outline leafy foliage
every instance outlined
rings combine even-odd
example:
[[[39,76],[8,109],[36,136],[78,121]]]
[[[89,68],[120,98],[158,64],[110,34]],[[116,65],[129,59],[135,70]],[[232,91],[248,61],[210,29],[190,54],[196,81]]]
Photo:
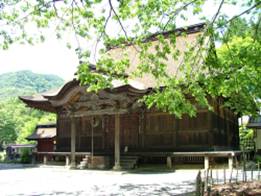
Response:
[[[34,130],[35,126],[40,123],[55,122],[56,118],[55,114],[48,114],[44,112],[27,107],[18,99],[17,95],[29,95],[34,94],[40,91],[48,90],[51,88],[58,88],[63,82],[63,80],[56,76],[34,74],[28,71],[20,72],[8,74],[4,74],[0,76],[0,85],[4,89],[1,89],[3,93],[5,91],[4,88],[7,88],[13,85],[15,89],[19,90],[10,95],[6,93],[1,97],[0,106],[0,146],[11,143],[28,143],[26,137],[30,135]]]
[[[40,123],[55,122],[55,114],[48,114],[41,111],[29,108],[24,105],[21,101],[16,98],[11,99],[0,102],[0,145],[12,143],[28,143],[26,137],[33,133],[35,126]]]
[[[22,149],[21,155],[20,162],[26,164],[31,163],[32,159],[31,161],[32,157],[30,153],[30,149]]]
[[[229,43],[223,45],[217,52],[220,62],[220,66],[222,66],[218,69],[224,72],[218,74],[214,82],[218,83],[216,90],[224,97],[229,99],[225,104],[238,113],[251,114],[255,114],[256,110],[261,107],[260,103],[261,93],[261,65],[260,67],[261,58],[260,54],[261,50],[261,42],[256,41],[250,37],[240,38],[242,37],[233,37]]]
[[[239,129],[240,144],[242,151],[243,149],[246,150],[254,150],[255,146],[254,139],[254,132],[253,130],[248,128],[245,125],[241,125]]]
[[[141,77],[148,73],[158,82],[154,92],[143,99],[148,107],[157,107],[162,110],[172,113],[180,118],[185,112],[191,116],[196,115],[195,103],[203,107],[211,108],[207,97],[225,96],[225,104],[233,109],[239,114],[248,114],[253,113],[260,109],[260,89],[257,85],[260,81],[260,38],[260,0],[244,0],[240,1],[230,0],[215,1],[218,5],[212,17],[201,15],[206,0],[124,0],[120,1],[104,0],[96,0],[80,1],[76,0],[54,1],[45,0],[37,1],[8,0],[1,3],[0,22],[5,27],[0,32],[0,44],[3,49],[7,49],[9,45],[15,42],[32,44],[45,41],[45,28],[52,28],[55,32],[58,39],[62,38],[67,32],[74,32],[78,45],[75,50],[79,58],[80,64],[78,74],[81,83],[89,86],[89,90],[94,91],[111,86],[111,82],[115,79],[127,81],[125,76],[131,61],[127,49],[129,45],[138,52],[138,62],[134,71],[127,74],[129,78]],[[202,33],[198,36],[196,42],[186,45],[186,51],[181,53],[177,47],[177,34],[173,33],[167,41],[161,33],[166,31],[175,29],[177,21],[185,21],[193,17],[198,17],[206,24]],[[96,39],[94,57],[97,53],[96,49],[100,47],[99,58],[96,63],[98,73],[89,69],[92,52],[81,45],[82,41],[90,41]],[[245,35],[243,28],[238,31],[228,24],[247,14],[253,24]],[[182,58],[181,62],[177,67],[180,76],[168,74],[166,61],[169,57],[176,59]],[[222,12],[224,5],[237,5],[242,7],[242,12],[231,17]],[[117,46],[122,49],[121,59],[114,59],[108,52],[106,46],[111,47]],[[213,49],[214,39],[220,37],[220,31],[225,34],[224,38],[217,40],[223,45],[216,55]],[[152,50],[152,43],[147,41],[148,37],[155,33],[159,44]],[[119,29],[120,32],[109,33],[110,28]],[[37,28],[37,31],[28,31],[28,26]],[[234,25],[243,27],[244,23],[239,22]],[[192,97],[191,101],[187,99],[187,95]],[[181,34],[186,37],[186,32]],[[68,43],[69,48],[73,45]]]

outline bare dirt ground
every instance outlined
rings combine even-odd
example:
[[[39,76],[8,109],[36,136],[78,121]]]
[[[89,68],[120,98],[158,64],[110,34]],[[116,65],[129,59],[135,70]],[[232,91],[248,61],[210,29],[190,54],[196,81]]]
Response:
[[[49,195],[96,195],[100,196],[105,195],[124,195],[128,196],[143,195],[157,195],[161,196],[168,195],[189,195],[188,192],[194,191],[195,186],[194,186],[197,170],[179,170],[175,172],[155,173],[132,173],[108,171],[86,170],[69,170],[62,167],[25,168],[17,166],[8,166],[4,167],[2,164],[2,169],[0,169],[0,196],[13,195],[19,196],[32,195],[36,196]]]
[[[213,187],[210,195],[213,196],[219,195],[226,196],[239,196],[243,195],[250,196],[260,196],[261,194],[261,181],[256,181],[252,182],[246,182],[234,183],[222,185],[217,185]]]

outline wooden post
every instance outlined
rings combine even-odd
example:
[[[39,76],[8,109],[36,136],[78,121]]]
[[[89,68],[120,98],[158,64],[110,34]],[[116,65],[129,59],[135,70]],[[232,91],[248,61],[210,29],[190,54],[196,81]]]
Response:
[[[224,184],[226,184],[226,169],[224,168],[223,172],[224,170],[224,175],[223,173],[224,177]]]
[[[74,117],[71,117],[71,161],[70,168],[76,168],[76,161],[75,157],[76,157],[75,153],[76,145],[76,130],[75,121]]]
[[[229,170],[232,170],[233,168],[233,156],[229,156],[228,159],[228,166]]]
[[[216,184],[220,183],[219,182],[218,169],[216,169],[216,181],[217,183]]]
[[[115,146],[114,158],[115,162],[113,169],[115,170],[119,170],[121,169],[120,162],[120,114],[115,114],[115,136],[114,140]]]
[[[259,162],[257,163],[258,165],[257,164],[258,169],[257,179],[260,180],[260,166],[261,162],[257,161]]]
[[[196,189],[195,193],[197,193],[194,195],[198,196],[202,196],[201,195],[202,190],[201,189],[202,185],[201,187],[202,181],[201,176],[201,172],[199,171],[196,178],[196,182],[195,185],[196,183],[196,188],[194,189]]]
[[[233,166],[232,169],[230,171],[230,176],[229,183],[233,182],[232,181],[233,173]]]
[[[66,161],[65,166],[69,166],[70,162],[69,156],[67,156],[65,157]]]
[[[209,179],[209,169],[208,169],[204,172],[206,172],[205,185],[205,191],[209,190],[208,189]]]
[[[47,163],[47,155],[44,155],[43,158],[43,164],[46,165]]]
[[[209,169],[209,158],[210,157],[206,156],[204,158],[204,169],[207,170]]]
[[[172,169],[172,159],[169,155],[167,158],[167,167],[168,169]]]
[[[253,181],[253,167],[251,170],[251,181]]]

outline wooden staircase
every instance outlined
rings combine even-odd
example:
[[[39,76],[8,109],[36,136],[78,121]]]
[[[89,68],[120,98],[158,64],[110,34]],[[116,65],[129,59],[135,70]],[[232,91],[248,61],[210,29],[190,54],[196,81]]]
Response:
[[[133,169],[137,167],[139,157],[137,156],[131,156],[123,155],[125,156],[121,156],[120,163],[121,168],[124,170]],[[88,164],[90,157],[91,156],[86,155],[82,160],[78,166],[76,167],[79,169],[86,169],[88,168]]]
[[[137,156],[127,156],[123,155],[125,156],[121,156],[120,161],[120,165],[123,170],[133,169],[137,167],[139,157]]]
[[[87,169],[88,167],[88,159],[90,158],[87,154],[82,160],[78,166],[79,169]]]

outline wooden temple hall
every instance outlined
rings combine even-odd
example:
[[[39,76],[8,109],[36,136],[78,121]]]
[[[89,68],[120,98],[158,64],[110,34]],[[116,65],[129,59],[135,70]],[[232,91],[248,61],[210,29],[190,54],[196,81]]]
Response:
[[[42,95],[20,97],[20,99],[30,107],[57,114],[56,147],[54,152],[38,152],[39,154],[48,155],[66,156],[66,163],[75,168],[80,162],[80,167],[90,167],[107,168],[112,167],[116,169],[135,167],[138,163],[147,161],[148,162],[155,160],[165,160],[169,167],[178,159],[194,161],[202,161],[207,169],[209,165],[209,160],[213,157],[227,157],[230,169],[233,164],[233,159],[239,152],[239,140],[237,116],[229,109],[223,107],[221,98],[210,100],[214,110],[212,111],[199,107],[197,117],[191,118],[185,115],[180,119],[178,119],[168,113],[156,110],[156,108],[148,109],[137,100],[150,93],[153,88],[152,82],[147,79],[141,78],[126,84],[116,81],[113,84],[113,88],[101,90],[97,93],[87,92],[85,86],[80,86],[78,80],[72,80],[55,92],[40,94]],[[196,25],[186,29],[188,31],[188,39],[193,40],[196,34],[198,34],[203,27]],[[180,38],[177,42],[182,45],[185,38]],[[119,53],[112,48],[111,54]]]

